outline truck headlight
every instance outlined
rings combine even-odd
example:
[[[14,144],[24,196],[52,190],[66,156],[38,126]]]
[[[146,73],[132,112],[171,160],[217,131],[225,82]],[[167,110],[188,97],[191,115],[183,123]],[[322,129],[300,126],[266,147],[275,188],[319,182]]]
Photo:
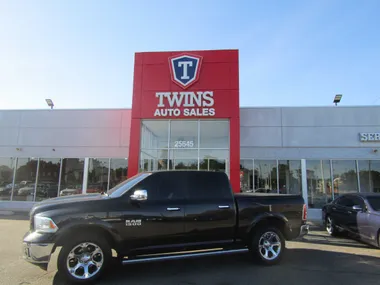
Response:
[[[38,215],[34,217],[34,227],[37,232],[44,233],[55,233],[58,229],[57,225],[55,224],[53,220],[47,217],[38,216]]]

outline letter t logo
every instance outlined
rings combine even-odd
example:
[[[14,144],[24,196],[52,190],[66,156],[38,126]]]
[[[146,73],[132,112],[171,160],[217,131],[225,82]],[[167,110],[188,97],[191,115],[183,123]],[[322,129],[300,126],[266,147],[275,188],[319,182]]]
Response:
[[[183,65],[183,76],[182,74],[181,79],[189,79],[188,72],[187,73],[188,69],[188,66],[192,67],[193,66],[193,62],[191,61],[181,61],[179,62],[178,63],[178,67],[182,67]]]
[[[169,65],[171,76],[172,81],[182,88],[185,89],[192,85],[199,79],[201,63],[202,63],[202,56],[186,54],[181,54],[173,57],[169,57]]]

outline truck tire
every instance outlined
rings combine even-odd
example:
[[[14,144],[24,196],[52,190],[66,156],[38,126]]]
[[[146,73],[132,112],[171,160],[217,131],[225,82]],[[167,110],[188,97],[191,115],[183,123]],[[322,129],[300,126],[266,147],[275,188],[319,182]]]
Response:
[[[254,232],[251,245],[250,250],[255,260],[262,264],[267,265],[273,265],[278,264],[281,260],[283,256],[285,249],[285,239],[282,233],[279,229],[274,226],[267,225],[254,230]]]
[[[58,272],[64,277],[71,282],[78,283],[85,283],[94,281],[100,277],[112,260],[112,254],[111,247],[103,237],[87,234],[76,236],[64,243],[62,248],[58,257]]]

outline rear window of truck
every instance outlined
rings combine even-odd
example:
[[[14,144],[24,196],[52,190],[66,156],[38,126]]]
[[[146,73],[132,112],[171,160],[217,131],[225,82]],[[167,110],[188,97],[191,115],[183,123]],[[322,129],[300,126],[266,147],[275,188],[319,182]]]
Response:
[[[206,199],[225,198],[231,198],[232,194],[228,178],[226,174],[222,172],[198,172],[194,171],[194,172],[189,173],[188,191],[188,195],[189,199]]]

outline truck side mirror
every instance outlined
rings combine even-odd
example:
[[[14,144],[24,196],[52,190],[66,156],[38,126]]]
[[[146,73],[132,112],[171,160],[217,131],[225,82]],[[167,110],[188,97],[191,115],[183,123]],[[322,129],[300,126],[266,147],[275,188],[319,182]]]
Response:
[[[131,201],[146,201],[148,197],[147,190],[135,190],[133,194],[130,197]]]

